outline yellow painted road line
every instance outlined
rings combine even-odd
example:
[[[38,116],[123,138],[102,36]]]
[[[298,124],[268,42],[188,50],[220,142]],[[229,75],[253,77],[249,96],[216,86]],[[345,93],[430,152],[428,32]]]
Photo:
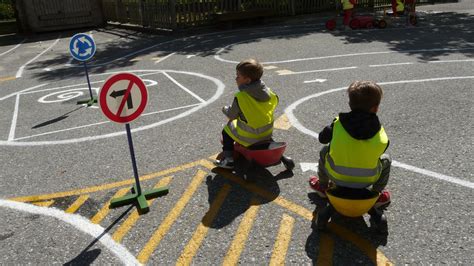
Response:
[[[239,227],[228,251],[226,255],[222,264],[224,266],[232,265],[236,265],[239,261],[240,256],[242,252],[249,234],[254,222],[256,216],[258,212],[260,203],[257,199],[253,198],[250,203],[250,208],[246,212],[240,223]]]
[[[116,242],[120,243],[125,235],[126,235],[139,219],[140,215],[137,209],[135,208],[134,210],[128,217],[117,229],[112,236],[112,237]],[[169,177],[165,177],[156,184],[154,188],[158,188],[160,187],[167,186],[170,182],[172,178],[172,176],[167,176]],[[147,201],[149,206],[151,206],[151,205],[155,199],[156,198],[154,198]]]
[[[329,266],[333,265],[333,261],[334,243],[334,239],[330,237],[327,233],[323,233],[320,235],[319,252],[318,257],[316,265],[321,266]]]
[[[248,183],[224,169],[217,168],[209,161],[203,160],[201,165],[209,169],[214,169],[213,171],[234,182],[240,185],[246,189],[266,199],[271,200],[276,204],[291,211],[308,220],[313,220],[313,213],[309,210],[303,207],[285,199],[279,196],[278,197],[273,193],[263,189],[254,184]],[[384,254],[377,249],[369,242],[351,231],[333,223],[329,223],[328,228],[333,232],[343,239],[349,241],[357,247],[369,257],[375,264],[392,265],[392,264]]]
[[[341,226],[334,223],[328,223],[328,227],[330,230],[341,238],[346,240],[358,247],[362,252],[366,254],[373,263],[377,265],[393,265],[385,256],[385,255],[378,250],[374,248],[372,244],[367,240],[361,237],[349,230]]]
[[[34,202],[33,204],[37,206],[43,207],[47,207],[51,206],[54,202],[54,200],[49,200],[51,201]]]
[[[85,194],[87,195],[82,195],[76,199],[76,201],[72,204],[71,205],[65,212],[68,213],[73,213],[77,211],[87,200],[89,197],[89,195]]]
[[[127,180],[95,186],[74,190],[49,194],[38,195],[32,196],[19,197],[10,199],[11,200],[23,202],[40,201],[56,198],[77,195],[90,193],[99,191],[106,190],[128,185],[136,183],[134,178]],[[202,160],[197,161],[186,164],[158,172],[142,176],[140,178],[141,181],[144,181],[182,171],[202,164]]]
[[[4,77],[0,78],[0,82],[2,82],[16,79],[16,77],[14,76],[10,76],[8,77]]]
[[[210,206],[209,210],[203,218],[200,224],[178,259],[176,263],[177,266],[185,266],[190,265],[192,261],[208,232],[209,228],[212,224],[220,209],[231,189],[231,186],[225,183]]]
[[[283,214],[278,234],[277,239],[274,246],[272,256],[269,265],[272,266],[285,265],[285,261],[287,252],[291,239],[293,229],[295,220],[294,218],[286,214]]]
[[[108,200],[98,212],[91,218],[91,222],[95,224],[100,224],[100,223],[106,216],[110,211],[109,205],[111,200]],[[111,197],[114,198],[124,196],[129,190],[130,192],[130,188],[123,188],[119,190]]]
[[[291,124],[286,114],[283,114],[283,115],[276,119],[274,124],[274,128],[282,130],[286,130],[290,129],[292,125]]]
[[[201,170],[198,170],[197,174],[193,177],[191,182],[182,196],[174,206],[146,244],[137,257],[138,261],[144,264],[148,261],[153,252],[179,216],[191,198],[202,182],[207,173]]]
[[[214,171],[226,178],[240,185],[246,189],[266,199],[271,200],[276,204],[281,206],[307,219],[312,220],[313,216],[312,212],[303,207],[293,203],[279,196],[277,196],[273,193],[264,189],[263,189],[255,184],[246,182],[241,178],[232,174],[228,171],[223,169],[216,168]],[[203,162],[203,166],[209,169],[212,169],[216,167],[210,162],[208,160],[207,162]]]

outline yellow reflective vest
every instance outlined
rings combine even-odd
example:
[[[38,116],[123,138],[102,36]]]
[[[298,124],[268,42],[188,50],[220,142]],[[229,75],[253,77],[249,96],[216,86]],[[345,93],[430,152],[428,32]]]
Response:
[[[337,117],[333,125],[332,139],[330,143],[329,151],[326,155],[325,162],[325,168],[329,177],[339,186],[355,188],[364,188],[371,185],[377,181],[381,174],[382,166],[379,159],[385,150],[388,144],[388,138],[383,127],[370,139],[362,140],[355,139],[345,130],[338,117]]]
[[[354,7],[354,5],[348,0],[341,0],[342,6],[343,6],[343,10],[353,9]]]
[[[244,146],[247,147],[260,141],[267,140],[271,138],[273,130],[273,121],[274,123],[273,114],[275,109],[278,104],[278,97],[269,89],[271,99],[265,102],[260,102],[255,99],[246,92],[244,91],[240,91],[235,94],[241,111],[247,121],[243,121],[240,116],[236,119],[229,121],[224,129],[227,134],[232,137],[235,141]]]

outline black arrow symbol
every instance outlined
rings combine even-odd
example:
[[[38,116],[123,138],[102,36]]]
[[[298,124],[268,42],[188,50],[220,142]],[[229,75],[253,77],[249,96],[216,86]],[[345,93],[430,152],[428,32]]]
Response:
[[[122,96],[126,95],[125,94],[126,90],[115,91],[115,90],[109,95],[114,98]],[[133,103],[132,98],[130,93],[129,96],[127,100],[127,105],[128,109],[132,109],[133,107]]]

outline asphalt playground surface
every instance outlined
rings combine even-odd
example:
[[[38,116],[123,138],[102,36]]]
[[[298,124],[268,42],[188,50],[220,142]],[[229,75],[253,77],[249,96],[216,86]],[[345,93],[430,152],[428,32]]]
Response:
[[[421,6],[418,27],[405,27],[402,20],[395,20],[385,29],[328,32],[324,28],[324,18],[311,16],[224,31],[154,35],[109,27],[28,36],[0,35],[0,264],[135,264],[290,264],[353,265],[388,264],[472,264],[474,260],[473,174],[474,82],[474,2]],[[314,172],[321,146],[315,135],[340,112],[348,111],[346,88],[353,80],[377,81],[385,89],[379,116],[391,141],[389,152],[394,161],[388,186],[393,198],[388,211],[388,235],[372,231],[367,217],[352,219],[336,216],[325,233],[311,227],[318,200],[306,182]],[[266,68],[263,79],[280,97],[274,139],[288,143],[285,154],[295,160],[297,167],[290,173],[281,165],[255,171],[246,182],[232,172],[214,169],[212,159],[220,150],[220,133],[226,121],[220,107],[230,104],[235,91],[235,63],[250,57],[258,58]],[[95,95],[111,73],[130,72],[142,77],[148,87],[149,99],[143,115],[131,123],[139,174],[144,188],[169,185],[169,194],[150,202],[150,212],[140,216],[132,205],[108,210],[109,199],[128,192],[133,183],[133,173],[124,125],[108,121],[97,106],[88,107],[75,104],[89,95],[83,65],[71,59],[68,48],[70,38],[77,32],[92,34],[98,50],[88,65],[92,89]]]

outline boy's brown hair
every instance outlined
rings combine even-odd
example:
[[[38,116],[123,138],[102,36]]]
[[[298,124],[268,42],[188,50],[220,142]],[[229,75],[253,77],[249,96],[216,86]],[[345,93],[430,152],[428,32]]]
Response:
[[[247,59],[243,61],[242,61],[237,65],[236,70],[242,75],[249,78],[254,82],[255,81],[260,80],[263,74],[263,67],[257,60],[253,59]]]
[[[355,81],[349,86],[348,91],[349,99],[349,103],[351,110],[356,110],[370,112],[373,107],[376,107],[380,104],[383,94],[382,88],[379,85],[372,81]]]

